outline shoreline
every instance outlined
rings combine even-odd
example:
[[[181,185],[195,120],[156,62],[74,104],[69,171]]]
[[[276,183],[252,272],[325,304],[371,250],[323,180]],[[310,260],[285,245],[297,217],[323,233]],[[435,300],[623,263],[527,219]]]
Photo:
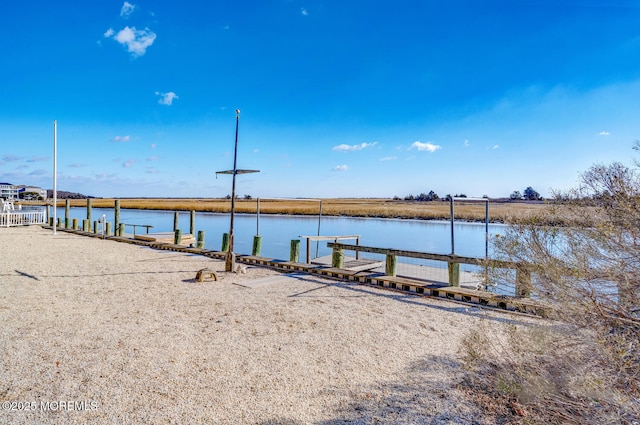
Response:
[[[386,199],[342,199],[328,198],[322,200],[322,216],[343,217],[435,221],[450,221],[450,206],[448,202],[440,201],[421,202]],[[159,210],[164,211],[185,211],[208,212],[225,214],[230,212],[230,200],[215,198],[128,198],[119,200],[121,209]],[[548,204],[537,202],[489,202],[489,223],[505,224],[512,220],[543,213]],[[290,200],[260,200],[260,215],[317,216],[320,211],[320,200],[315,201],[294,199]],[[474,223],[485,223],[485,206],[483,202],[463,201],[455,201],[455,221]],[[236,204],[236,213],[256,214],[258,208],[256,199],[237,199]],[[93,208],[114,208],[115,198],[90,198]],[[71,207],[82,207],[87,205],[87,199],[68,200]],[[66,200],[59,200],[58,207],[66,205]],[[46,205],[43,201],[38,205]]]

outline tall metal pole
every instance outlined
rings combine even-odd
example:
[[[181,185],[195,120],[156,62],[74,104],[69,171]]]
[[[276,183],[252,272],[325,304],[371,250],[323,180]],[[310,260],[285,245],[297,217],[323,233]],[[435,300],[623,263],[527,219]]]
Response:
[[[259,236],[260,234],[259,230],[260,212],[260,198],[257,198],[257,205],[256,224],[256,236]]]
[[[233,175],[232,182],[231,205],[230,221],[229,244],[225,265],[225,269],[228,273],[234,271],[235,267],[234,240],[234,224],[235,202],[235,189],[236,185],[237,163],[238,134],[239,118],[240,110],[236,108],[236,122],[235,143],[234,152]]]
[[[320,230],[321,232],[320,226],[321,228],[322,210],[322,200],[320,200],[319,207],[318,226],[317,236],[320,236]],[[318,257],[319,249],[319,240],[317,240],[316,243],[316,255],[315,253],[316,258]]]
[[[451,255],[455,254],[455,244],[454,225],[455,218],[454,211],[454,200],[453,196],[450,196],[450,210],[451,232]]]
[[[53,235],[56,235],[57,219],[57,122],[58,121],[54,120],[54,127],[53,140],[54,144],[53,155],[53,227]]]
[[[487,198],[485,205],[485,259],[488,259],[489,241],[489,201]]]

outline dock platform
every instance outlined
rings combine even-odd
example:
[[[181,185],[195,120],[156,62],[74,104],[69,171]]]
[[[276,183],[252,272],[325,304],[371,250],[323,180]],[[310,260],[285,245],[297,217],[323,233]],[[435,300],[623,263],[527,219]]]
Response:
[[[403,263],[397,263],[397,274],[398,278],[406,278],[425,281],[426,283],[448,285],[449,277],[447,268],[441,268],[423,265]],[[378,273],[384,276],[385,270],[385,265],[384,261],[363,258],[355,259],[355,257],[345,256],[343,270],[358,271],[366,271],[370,273]],[[476,289],[482,285],[482,277],[475,273],[464,271],[460,271],[460,286],[465,288]],[[311,265],[331,266],[332,260],[331,254],[326,256],[319,257],[311,261]]]
[[[172,244],[174,243],[174,232],[156,232],[158,233],[138,234],[134,235],[134,239],[149,242],[163,243]],[[182,234],[181,241],[181,245],[186,246],[195,245],[196,241],[195,237],[191,234]]]

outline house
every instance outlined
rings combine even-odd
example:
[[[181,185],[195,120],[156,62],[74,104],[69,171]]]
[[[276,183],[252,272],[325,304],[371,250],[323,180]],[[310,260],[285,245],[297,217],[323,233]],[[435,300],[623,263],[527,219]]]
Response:
[[[47,191],[39,187],[27,186],[20,186],[18,190],[18,195],[20,199],[29,200],[47,200]]]
[[[0,198],[6,199],[9,200],[13,200],[18,199],[19,188],[16,186],[9,183],[0,182]]]

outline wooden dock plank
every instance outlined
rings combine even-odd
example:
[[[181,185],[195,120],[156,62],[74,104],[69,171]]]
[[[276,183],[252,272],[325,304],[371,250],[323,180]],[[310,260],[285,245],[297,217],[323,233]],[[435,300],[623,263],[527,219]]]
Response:
[[[150,242],[164,243],[173,244],[175,236],[174,232],[157,232],[159,233],[139,234],[135,235],[134,239]],[[192,234],[182,234],[181,241],[181,245],[187,246],[193,244],[195,244],[196,240]]]

